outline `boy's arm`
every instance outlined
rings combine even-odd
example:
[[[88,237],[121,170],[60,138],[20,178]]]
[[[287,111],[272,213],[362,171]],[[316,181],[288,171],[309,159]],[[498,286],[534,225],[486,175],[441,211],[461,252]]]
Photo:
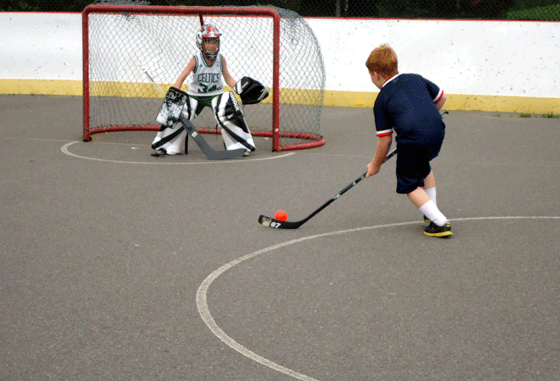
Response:
[[[174,87],[180,90],[184,82],[190,73],[194,70],[196,63],[196,59],[193,57],[189,62],[187,66],[183,71],[175,83]]]
[[[377,144],[376,152],[372,162],[368,164],[367,169],[367,173],[366,177],[372,176],[378,173],[384,160],[388,153],[390,149],[392,142],[392,135],[387,135],[379,137]]]
[[[227,63],[226,62],[225,57],[223,57],[223,65],[222,74],[225,81],[228,85],[229,86],[232,88],[237,84],[237,81],[231,76],[227,67]]]

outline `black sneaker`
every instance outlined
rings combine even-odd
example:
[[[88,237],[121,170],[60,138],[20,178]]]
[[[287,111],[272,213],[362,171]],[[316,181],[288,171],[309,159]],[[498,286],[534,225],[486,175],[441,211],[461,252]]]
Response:
[[[430,224],[432,221],[425,215],[423,215],[423,221],[426,223]]]
[[[428,236],[433,237],[444,238],[451,237],[453,234],[451,230],[451,225],[448,221],[445,225],[441,226],[437,225],[433,222],[431,222],[428,226],[424,228],[424,234]]]

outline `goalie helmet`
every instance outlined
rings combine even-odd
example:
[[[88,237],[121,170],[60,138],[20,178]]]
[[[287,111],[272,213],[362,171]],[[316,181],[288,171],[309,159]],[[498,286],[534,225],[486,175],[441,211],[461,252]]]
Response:
[[[220,38],[221,34],[215,26],[211,24],[204,24],[196,35],[196,42],[197,46],[203,53],[205,55],[212,60],[216,58],[220,48]],[[217,48],[215,52],[209,52],[205,50],[204,43],[204,39],[210,39],[213,38],[217,40],[218,44]]]

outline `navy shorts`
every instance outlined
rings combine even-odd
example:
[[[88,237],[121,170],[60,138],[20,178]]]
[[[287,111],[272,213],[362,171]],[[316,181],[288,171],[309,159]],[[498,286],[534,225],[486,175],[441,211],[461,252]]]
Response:
[[[424,187],[424,179],[428,176],[431,171],[430,161],[439,155],[443,140],[442,138],[440,141],[423,145],[407,143],[397,145],[397,162],[396,166],[397,184],[396,192],[400,194],[406,194],[410,193],[419,187]]]

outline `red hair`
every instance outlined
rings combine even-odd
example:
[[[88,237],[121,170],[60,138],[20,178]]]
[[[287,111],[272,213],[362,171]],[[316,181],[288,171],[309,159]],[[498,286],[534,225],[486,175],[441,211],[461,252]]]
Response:
[[[372,51],[369,56],[366,62],[366,66],[371,73],[375,72],[380,75],[386,78],[389,78],[397,74],[398,74],[398,61],[397,56],[394,50],[387,44],[383,44]]]

